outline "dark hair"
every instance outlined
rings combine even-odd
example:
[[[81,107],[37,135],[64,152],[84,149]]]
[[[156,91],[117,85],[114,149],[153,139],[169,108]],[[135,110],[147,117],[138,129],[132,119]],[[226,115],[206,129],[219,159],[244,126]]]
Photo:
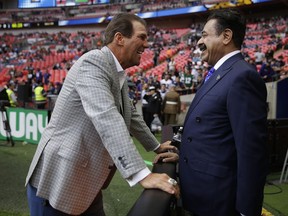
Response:
[[[219,9],[221,10],[216,10],[208,17],[207,21],[211,20],[212,19],[216,19],[217,21],[216,28],[216,32],[218,36],[226,29],[230,29],[233,33],[232,39],[235,45],[238,49],[241,49],[241,46],[243,42],[245,36],[246,26],[246,21],[244,17],[240,13],[240,12],[234,9]]]
[[[147,25],[145,21],[139,17],[133,14],[127,13],[120,13],[116,15],[115,15],[110,22],[107,27],[105,31],[105,39],[104,44],[107,45],[112,42],[116,33],[119,32],[124,36],[128,38],[131,38],[133,34],[133,26],[132,22],[135,21],[142,23],[146,28],[147,26]]]

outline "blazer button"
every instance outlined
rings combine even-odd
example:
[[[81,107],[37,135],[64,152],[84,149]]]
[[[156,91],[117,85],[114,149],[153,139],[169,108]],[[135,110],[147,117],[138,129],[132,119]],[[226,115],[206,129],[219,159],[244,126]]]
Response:
[[[192,138],[190,137],[187,138],[188,142],[192,142]]]
[[[201,118],[200,117],[196,117],[196,122],[199,123],[201,122]]]

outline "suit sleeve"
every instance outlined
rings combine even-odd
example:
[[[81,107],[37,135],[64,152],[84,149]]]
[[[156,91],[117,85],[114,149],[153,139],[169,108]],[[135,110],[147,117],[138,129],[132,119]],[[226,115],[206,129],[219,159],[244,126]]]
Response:
[[[132,112],[131,125],[130,129],[131,133],[142,145],[146,150],[147,151],[154,151],[156,147],[160,146],[159,145],[159,142],[151,132],[149,128],[144,121],[142,116],[138,113],[136,109],[133,109]]]
[[[83,107],[87,115],[90,119],[100,137],[103,144],[109,153],[117,168],[123,177],[123,178],[127,178],[145,168],[147,168],[142,158],[136,148],[130,136],[129,132],[122,116],[117,109],[115,95],[112,93],[119,91],[119,85],[117,89],[117,82],[113,82],[113,76],[115,76],[115,72],[105,57],[99,53],[92,52],[86,56],[81,65],[78,74],[76,85],[76,90],[80,96]]]
[[[237,192],[236,209],[243,214],[247,216],[261,215],[262,204],[263,200],[263,191],[267,173],[267,168],[268,164],[266,143],[267,137],[267,111],[266,98],[267,94],[265,84],[257,73],[250,70],[242,72],[233,82],[229,91],[227,103],[229,119],[231,124],[236,145],[238,170],[237,177]]]

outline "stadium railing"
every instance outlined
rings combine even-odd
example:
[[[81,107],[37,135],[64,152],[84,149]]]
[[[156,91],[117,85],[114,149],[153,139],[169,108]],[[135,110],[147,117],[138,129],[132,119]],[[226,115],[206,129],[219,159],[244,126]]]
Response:
[[[179,205],[178,207],[177,201],[175,196],[167,193],[161,190],[155,189],[144,189],[140,196],[136,201],[126,216],[147,216],[147,215],[151,216],[155,215],[160,216],[164,216],[171,215],[171,211],[178,211]],[[161,143],[164,143],[166,141],[172,141],[172,145],[175,145],[179,150],[180,146],[180,142],[175,141],[175,136],[180,130],[181,126],[177,125],[168,125],[162,127],[162,132]],[[164,163],[160,162],[153,165],[152,172],[155,173],[165,173],[174,179],[177,179],[177,163]]]

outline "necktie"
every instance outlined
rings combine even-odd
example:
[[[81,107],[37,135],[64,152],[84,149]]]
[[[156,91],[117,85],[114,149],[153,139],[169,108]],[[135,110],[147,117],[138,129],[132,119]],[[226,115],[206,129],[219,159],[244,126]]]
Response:
[[[205,82],[204,83],[208,80],[215,71],[216,70],[212,67],[208,72],[207,76],[205,78]]]

